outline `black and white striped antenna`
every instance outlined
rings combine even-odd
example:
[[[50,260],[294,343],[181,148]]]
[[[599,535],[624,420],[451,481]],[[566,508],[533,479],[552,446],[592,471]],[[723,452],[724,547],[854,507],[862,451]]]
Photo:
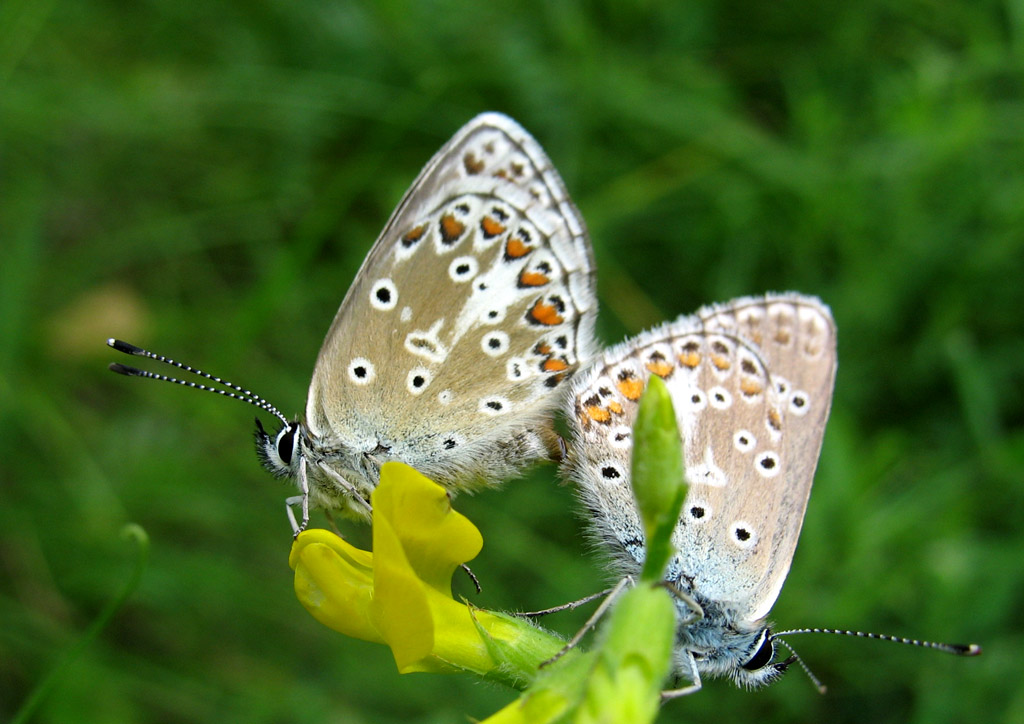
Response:
[[[839,629],[821,628],[800,628],[771,633],[771,641],[777,641],[788,649],[820,693],[824,694],[827,688],[813,673],[790,645],[779,637],[800,634],[827,634],[865,638],[879,640],[931,649],[960,656],[976,656],[982,653],[981,647],[976,644],[952,644],[928,641],[890,635]]]
[[[147,378],[172,383],[242,401],[272,414],[287,426],[291,423],[277,408],[259,395],[228,381],[169,358],[149,351],[121,340],[110,338],[106,343],[114,349],[129,355],[148,358],[177,368],[228,388],[222,389],[204,384],[156,373],[117,363],[111,363],[108,368],[114,372],[126,376]]]
[[[982,651],[981,647],[976,644],[952,644],[914,639],[904,637],[858,631],[826,628],[800,628],[772,633],[775,638],[786,635],[807,634],[812,633],[848,636],[872,639],[938,650],[955,655],[966,656],[978,656]]]

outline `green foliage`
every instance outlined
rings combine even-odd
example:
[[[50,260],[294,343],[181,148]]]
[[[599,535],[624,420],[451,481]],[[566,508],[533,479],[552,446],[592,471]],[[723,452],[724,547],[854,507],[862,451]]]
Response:
[[[563,175],[594,237],[602,305],[599,332],[608,343],[712,301],[775,289],[817,294],[830,304],[838,322],[840,366],[831,421],[798,552],[773,616],[780,625],[830,625],[981,643],[986,654],[969,661],[872,642],[808,636],[793,642],[831,691],[823,698],[794,671],[769,690],[749,695],[720,680],[666,707],[690,721],[952,722],[1021,720],[1024,706],[1009,680],[1024,645],[1022,550],[1024,227],[1024,51],[1020,8],[1000,2],[734,3],[397,3],[213,3],[8,0],[0,5],[0,719],[7,720],[87,628],[124,580],[121,524],[138,521],[152,536],[152,558],[137,592],[58,681],[35,715],[38,722],[454,722],[495,712],[509,695],[457,677],[397,676],[387,648],[326,636],[294,599],[287,559],[291,538],[281,502],[290,493],[255,466],[249,440],[252,411],[224,400],[109,374],[105,337],[116,335],[208,369],[264,394],[290,414],[300,411],[319,343],[362,258],[418,169],[461,124],[482,109],[506,111],[538,137]],[[456,503],[482,530],[487,546],[472,566],[485,588],[477,597],[466,580],[458,592],[486,609],[541,609],[600,590],[606,579],[582,542],[571,492],[543,467],[525,480]],[[545,622],[571,635],[588,611]],[[345,533],[364,545],[368,531],[349,526]]]
[[[637,586],[625,591],[615,605],[601,630],[602,638],[593,654],[595,658],[584,697],[573,721],[577,724],[646,724],[655,720],[660,711],[661,693],[672,667],[677,618],[675,603],[667,588],[642,579]]]

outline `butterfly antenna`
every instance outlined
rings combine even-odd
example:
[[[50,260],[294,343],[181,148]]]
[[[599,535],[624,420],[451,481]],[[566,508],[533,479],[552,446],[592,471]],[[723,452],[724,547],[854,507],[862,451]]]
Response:
[[[840,630],[824,628],[806,628],[777,632],[775,636],[814,633],[841,635],[873,639],[932,649],[960,656],[976,656],[982,653],[981,646],[974,644],[953,644],[934,642],[889,635],[847,630]]]
[[[106,343],[114,349],[129,355],[149,358],[172,366],[224,386],[234,391],[225,390],[199,383],[147,371],[117,363],[110,364],[108,369],[121,375],[147,378],[182,385],[190,388],[214,393],[248,403],[275,416],[287,426],[291,423],[276,407],[260,396],[235,384],[164,356],[156,354],[121,340],[110,338]]]
[[[827,688],[810,669],[796,651],[786,642],[778,638],[778,635],[773,635],[772,640],[782,644],[790,651],[793,657],[803,670],[812,683],[817,689],[819,693],[823,695],[827,692]]]

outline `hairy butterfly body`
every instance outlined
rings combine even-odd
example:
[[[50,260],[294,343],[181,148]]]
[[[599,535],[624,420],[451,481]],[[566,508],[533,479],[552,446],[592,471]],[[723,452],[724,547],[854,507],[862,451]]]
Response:
[[[206,374],[198,373],[234,390],[223,394],[250,402],[277,415],[284,425],[272,434],[257,421],[257,448],[263,464],[276,476],[294,478],[302,494],[288,502],[302,505],[301,525],[291,518],[297,532],[307,525],[309,504],[366,516],[382,463],[400,459],[452,490],[466,490],[498,481],[558,449],[551,419],[581,361],[592,357],[596,305],[594,260],[585,227],[560,178],[538,143],[510,117],[488,112],[471,120],[431,159],[404,196],[360,268],[329,329],[314,368],[303,419],[291,422],[259,396]],[[206,389],[210,388],[115,364],[116,372],[164,379]],[[176,363],[117,340],[108,341],[120,351]]]
[[[790,293],[742,299],[706,308],[611,348],[574,381],[567,412],[572,435],[565,467],[589,513],[592,531],[621,574],[638,574],[644,559],[644,536],[630,488],[631,431],[640,397],[652,374],[663,378],[672,396],[684,449],[685,475],[690,487],[673,538],[677,551],[665,576],[681,593],[676,670],[700,686],[701,675],[727,676],[743,686],[759,686],[778,676],[789,662],[774,663],[774,641],[765,620],[785,580],[799,535],[831,403],[836,367],[836,332],[829,309],[815,298]]]

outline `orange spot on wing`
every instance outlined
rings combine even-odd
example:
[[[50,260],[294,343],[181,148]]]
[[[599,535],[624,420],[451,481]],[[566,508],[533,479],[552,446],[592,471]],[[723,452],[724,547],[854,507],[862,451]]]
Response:
[[[529,316],[537,322],[547,326],[552,326],[560,324],[564,322],[564,318],[560,315],[557,308],[553,305],[544,303],[544,299],[539,299],[530,311]]]
[[[700,355],[694,351],[685,351],[678,355],[679,362],[684,366],[694,370],[700,363],[701,359]]]
[[[606,410],[598,406],[588,406],[585,411],[589,417],[599,423],[606,423],[610,421],[612,415]]]
[[[552,358],[545,360],[542,366],[543,371],[552,372],[560,372],[568,369],[569,365],[566,361],[558,358]]]
[[[758,395],[763,391],[763,386],[759,383],[753,380],[747,379],[743,379],[740,383],[740,390],[744,396],[751,397]]]
[[[507,228],[491,216],[485,216],[481,221],[481,228],[485,235],[490,238],[502,234]]]
[[[520,258],[532,251],[532,247],[529,246],[516,236],[507,242],[505,252],[505,256],[512,259]]]
[[[803,345],[803,353],[810,357],[815,357],[821,352],[822,348],[820,344],[818,344],[816,340],[810,339]]]
[[[422,224],[412,229],[403,236],[403,240],[409,244],[416,242],[422,237],[426,230],[426,224]]]
[[[620,379],[616,384],[617,389],[628,399],[632,401],[637,401],[641,396],[644,389],[644,385],[643,381],[635,377],[628,377],[630,378]]]
[[[728,370],[731,366],[731,364],[727,358],[720,355],[712,355],[711,359],[713,364],[718,370],[723,371]]]
[[[781,430],[781,418],[777,410],[771,409],[768,414],[768,421],[770,426],[775,430]]]
[[[443,241],[450,243],[458,239],[465,232],[465,225],[457,219],[451,214],[444,214],[441,219],[441,229]]]
[[[549,277],[539,272],[533,272],[525,270],[520,274],[519,281],[519,285],[523,287],[531,287],[542,286],[550,282]]]
[[[665,360],[653,360],[646,363],[646,368],[652,373],[664,378],[670,375],[673,370],[673,366]]]
[[[613,413],[618,415],[623,413],[623,408],[619,403],[615,401],[611,401],[608,405],[608,409]]]
[[[484,170],[485,164],[482,160],[478,160],[472,152],[470,152],[465,154],[464,159],[463,159],[465,168],[468,174],[473,175],[478,174]]]

